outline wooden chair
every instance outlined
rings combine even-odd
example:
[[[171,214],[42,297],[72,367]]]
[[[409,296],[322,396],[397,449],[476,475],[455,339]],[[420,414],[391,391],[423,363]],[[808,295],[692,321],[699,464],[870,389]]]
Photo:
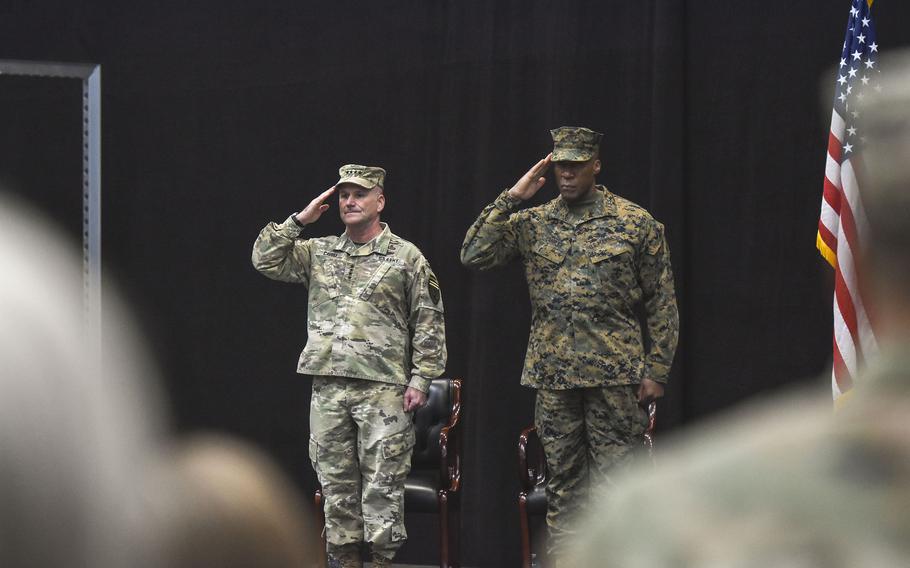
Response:
[[[436,513],[439,517],[440,568],[459,567],[460,494],[461,484],[461,447],[462,381],[458,379],[436,379],[431,384],[427,404],[416,412],[415,423],[417,439],[412,458],[412,469],[405,483],[405,513]]]
[[[405,483],[405,519],[408,512],[439,514],[440,568],[457,568],[459,564],[460,496],[461,480],[461,447],[462,381],[458,379],[436,379],[431,382],[427,403],[415,412],[415,425],[416,443],[413,451],[411,471]],[[323,497],[320,487],[316,490],[315,503],[322,520],[323,552],[325,543]],[[325,566],[324,555],[322,565]]]
[[[532,536],[531,517],[546,516],[547,506],[546,487],[548,476],[545,454],[535,426],[530,426],[520,433],[518,447],[519,477],[521,488],[518,498],[518,504],[520,521],[522,556],[522,568],[532,568]],[[653,434],[656,422],[656,403],[652,402],[648,408],[649,421],[643,436],[643,445],[649,458],[653,463]]]
[[[545,489],[548,478],[547,466],[544,451],[535,426],[530,426],[522,431],[519,437],[518,451],[519,459],[519,477],[521,488],[518,499],[520,523],[523,568],[532,568],[532,536],[531,517],[546,517],[547,501]]]

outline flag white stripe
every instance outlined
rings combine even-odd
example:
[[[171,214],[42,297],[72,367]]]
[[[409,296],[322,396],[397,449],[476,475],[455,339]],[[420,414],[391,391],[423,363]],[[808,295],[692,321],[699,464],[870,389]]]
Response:
[[[841,189],[841,183],[840,179],[841,173],[841,166],[837,160],[829,154],[827,156],[825,176],[837,189]]]
[[[846,123],[842,116],[838,113],[836,107],[832,111],[832,117],[830,130],[837,136],[838,140],[843,141],[843,134],[846,130]]]
[[[842,224],[839,228],[838,239],[837,262],[841,276],[846,286],[849,295],[853,302],[855,309],[859,296],[858,288],[853,251],[850,246],[843,231]]]
[[[825,199],[823,199],[820,217],[822,225],[836,238],[838,234],[839,219],[838,215]]]
[[[842,267],[842,275],[850,291],[857,317],[857,332],[864,357],[873,356],[878,350],[877,342],[872,331],[871,324],[862,301],[856,277],[856,272],[852,249],[848,246],[842,248],[849,249],[849,270]],[[856,173],[851,160],[846,160],[843,165],[842,174],[845,195],[852,211],[857,234],[856,238],[859,243],[865,242],[868,237],[868,220],[863,207]],[[837,259],[840,263],[840,254]],[[840,234],[837,238],[840,242]]]
[[[836,375],[835,371],[832,368],[832,377],[831,379],[833,395],[834,400],[835,400],[842,395],[842,392],[837,384]]]
[[[841,171],[841,178],[843,185],[843,192],[850,206],[857,232],[857,241],[860,243],[866,242],[868,231],[868,220],[863,207],[860,194],[860,190],[855,169],[851,160],[846,160],[843,165]]]

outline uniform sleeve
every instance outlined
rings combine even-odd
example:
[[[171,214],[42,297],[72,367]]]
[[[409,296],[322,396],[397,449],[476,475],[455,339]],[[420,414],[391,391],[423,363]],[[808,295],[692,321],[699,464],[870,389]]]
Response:
[[[409,324],[411,339],[411,375],[409,386],[428,393],[430,381],[444,374],[447,357],[444,312],[441,290],[438,280],[426,260],[421,257],[416,268],[415,275],[410,284],[409,294],[410,310]]]
[[[290,216],[285,222],[279,223],[271,222],[262,229],[253,246],[252,253],[252,265],[260,272],[271,279],[287,282],[308,284],[311,261],[311,241],[299,239],[302,229]]]
[[[643,246],[639,271],[639,285],[643,292],[643,302],[647,331],[650,341],[650,347],[646,359],[645,377],[666,384],[677,345],[679,330],[679,321],[669,249],[664,236],[663,226],[656,221],[646,237]]]
[[[476,220],[468,230],[460,254],[461,263],[466,267],[483,270],[507,263],[519,255],[516,221],[512,215],[519,205],[509,197],[506,189],[499,195],[494,202],[484,208]]]

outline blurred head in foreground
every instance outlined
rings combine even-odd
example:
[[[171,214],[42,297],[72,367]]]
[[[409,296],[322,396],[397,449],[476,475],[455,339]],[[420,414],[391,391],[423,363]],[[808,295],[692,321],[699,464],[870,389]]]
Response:
[[[100,568],[221,567],[295,568],[310,565],[309,533],[292,486],[266,458],[240,443],[211,438],[188,442],[176,451],[165,451],[161,401],[154,385],[156,376],[111,285],[105,284],[102,345],[94,344],[83,305],[82,265],[76,250],[45,220],[11,198],[0,193],[0,566]]]
[[[93,356],[99,346],[89,344],[82,298],[82,266],[76,250],[53,226],[12,198],[0,192],[0,424],[0,566],[52,566],[101,567],[144,566],[156,563],[143,530],[143,479],[160,437],[160,403],[148,380],[150,373],[133,338],[132,329],[112,292],[106,290],[104,329],[109,340],[102,351],[105,361]]]
[[[151,493],[157,497],[165,538],[164,545],[173,568],[194,568],[204,566],[216,566],[220,568],[300,568],[313,566],[317,558],[312,525],[303,513],[302,503],[295,489],[278,468],[252,447],[226,438],[209,436],[195,438],[179,446],[172,454],[159,478],[159,490]]]
[[[881,91],[873,93],[861,110],[860,123],[864,141],[862,149],[862,166],[858,172],[862,199],[868,221],[867,246],[864,251],[862,270],[864,293],[872,304],[876,334],[888,343],[910,341],[910,52],[901,52],[880,60],[884,67]]]
[[[632,471],[586,523],[575,546],[576,566],[731,568],[844,568],[856,566],[894,567],[910,565],[910,293],[910,59],[904,55],[879,59],[884,68],[881,94],[870,98],[860,111],[865,142],[858,177],[869,225],[858,219],[859,231],[866,231],[868,247],[860,265],[861,279],[882,351],[856,383],[853,396],[843,410],[833,415],[831,397],[792,393],[753,406],[706,425],[657,450],[658,469]]]

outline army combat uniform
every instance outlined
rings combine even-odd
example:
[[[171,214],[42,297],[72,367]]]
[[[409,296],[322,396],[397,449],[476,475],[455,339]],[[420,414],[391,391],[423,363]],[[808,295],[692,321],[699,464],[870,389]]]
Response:
[[[483,210],[468,231],[460,254],[463,265],[483,270],[519,259],[524,263],[532,310],[531,329],[521,383],[538,390],[534,419],[545,450],[550,478],[547,489],[550,551],[557,554],[571,528],[571,516],[586,499],[589,484],[605,482],[608,469],[629,459],[632,444],[641,439],[647,420],[637,403],[637,388],[643,377],[666,383],[677,341],[678,319],[669,254],[662,226],[642,208],[596,185],[593,201],[573,208],[561,196],[541,206],[518,211],[519,202],[512,199],[506,190]],[[643,310],[649,344],[647,350],[637,311],[639,304]]]
[[[403,491],[415,440],[412,417],[403,411],[403,393],[409,386],[427,393],[430,381],[444,372],[446,354],[443,306],[439,285],[429,265],[416,246],[392,233],[384,223],[382,233],[366,244],[357,244],[345,235],[305,239],[300,236],[304,230],[292,216],[282,223],[271,223],[262,229],[253,247],[253,264],[261,273],[276,280],[303,284],[308,287],[307,343],[299,359],[297,372],[314,376],[310,423],[310,456],[325,495],[326,536],[330,553],[359,547],[360,542],[371,542],[373,555],[390,559],[407,537],[403,521]]]

